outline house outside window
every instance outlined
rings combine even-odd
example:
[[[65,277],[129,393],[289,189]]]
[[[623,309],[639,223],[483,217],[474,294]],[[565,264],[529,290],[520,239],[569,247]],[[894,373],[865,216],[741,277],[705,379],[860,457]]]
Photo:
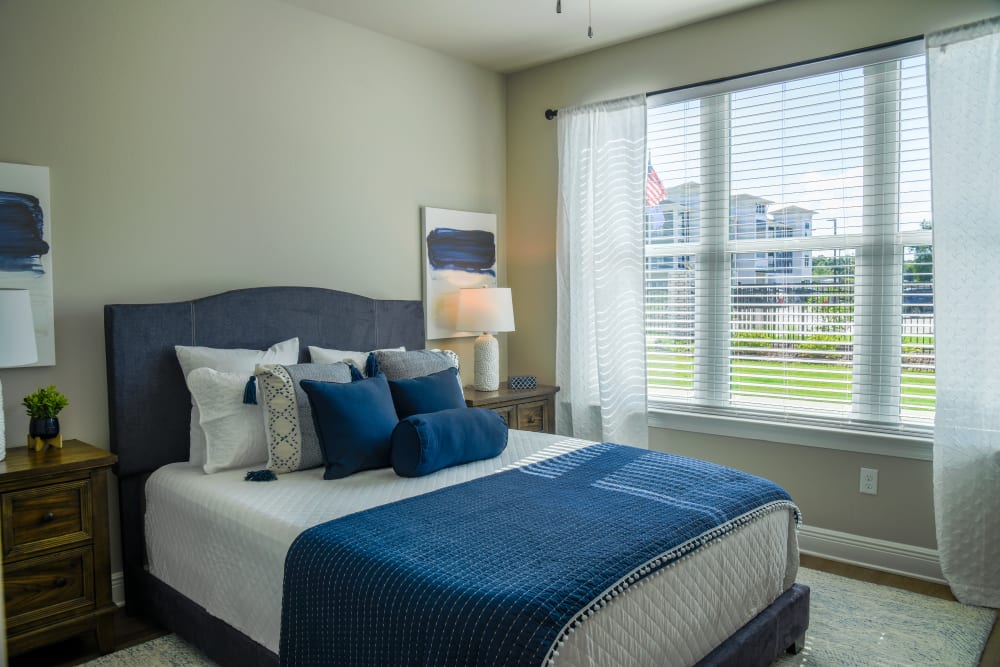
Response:
[[[648,143],[652,164],[667,192],[661,207],[675,207],[682,222],[666,244],[647,237],[647,344],[648,390],[651,409],[927,437],[934,417],[934,341],[929,146],[924,58],[914,46],[906,45],[736,81],[719,84],[649,97]]]

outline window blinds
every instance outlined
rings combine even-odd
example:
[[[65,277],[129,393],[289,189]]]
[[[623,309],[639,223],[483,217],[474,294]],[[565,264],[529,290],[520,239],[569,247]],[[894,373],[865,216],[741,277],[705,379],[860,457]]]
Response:
[[[701,96],[699,88],[648,98],[649,178],[658,177],[665,193],[661,202],[646,201],[645,237],[647,365],[650,402],[688,409],[800,421],[852,422],[855,426],[891,430],[924,428],[934,418],[933,301],[929,147],[924,59],[910,45],[728,82],[728,89]]]

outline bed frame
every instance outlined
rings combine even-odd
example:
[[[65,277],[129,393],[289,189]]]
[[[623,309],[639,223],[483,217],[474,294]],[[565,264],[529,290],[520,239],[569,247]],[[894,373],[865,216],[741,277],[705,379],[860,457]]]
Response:
[[[298,336],[300,341],[300,360],[308,360],[306,345],[352,350],[405,346],[409,349],[421,349],[425,346],[423,309],[421,301],[378,300],[334,290],[298,287],[266,287],[233,291],[185,302],[104,306],[111,450],[116,453],[126,607],[130,613],[148,616],[198,647],[211,659],[223,665],[277,665],[279,657],[146,572],[144,523],[146,478],[165,464],[188,460],[190,399],[173,346],[196,345],[222,348],[264,349],[279,341]],[[808,619],[809,589],[796,584],[702,661],[698,665],[768,665],[784,651],[796,651],[803,646]]]

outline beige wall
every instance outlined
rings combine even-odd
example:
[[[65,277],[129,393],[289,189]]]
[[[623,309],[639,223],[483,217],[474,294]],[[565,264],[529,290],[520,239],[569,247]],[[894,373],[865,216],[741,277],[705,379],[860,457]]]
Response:
[[[774,480],[788,491],[802,510],[804,524],[880,539],[931,548],[935,547],[930,464],[923,461],[802,446],[650,428],[650,448],[716,462]],[[879,469],[879,492],[877,497],[858,493],[860,467]]]
[[[0,3],[0,161],[50,166],[57,364],[50,368],[2,370],[8,443],[22,445],[27,426],[19,398],[42,384],[56,383],[72,403],[61,416],[63,433],[106,448],[108,436],[102,305],[192,298],[235,288],[264,285],[322,286],[383,298],[421,299],[420,205],[498,212],[503,236],[505,177],[504,81],[500,75],[344,23],[271,0],[89,0],[5,0]],[[471,382],[471,338],[456,344]]]
[[[510,372],[534,373],[548,382],[555,379],[555,313],[556,123],[544,119],[543,111],[706,81],[880,44],[1000,13],[997,0],[781,0],[756,8],[510,75],[507,82],[508,189],[507,264],[518,326],[509,343]],[[651,446],[710,459],[763,474],[788,487],[803,508],[807,522],[825,528],[933,548],[934,543],[930,463],[664,430],[651,430]],[[858,496],[859,470],[862,466],[880,469],[880,494],[874,498]]]

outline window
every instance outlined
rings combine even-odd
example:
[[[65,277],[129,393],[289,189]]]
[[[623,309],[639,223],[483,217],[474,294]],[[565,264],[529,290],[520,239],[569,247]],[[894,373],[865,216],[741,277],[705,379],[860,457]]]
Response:
[[[651,408],[926,437],[934,417],[934,338],[929,143],[924,58],[918,42],[749,77],[649,97],[648,142],[651,163],[668,193],[660,207],[677,211],[682,223],[668,239],[646,233],[646,307],[648,386]]]

